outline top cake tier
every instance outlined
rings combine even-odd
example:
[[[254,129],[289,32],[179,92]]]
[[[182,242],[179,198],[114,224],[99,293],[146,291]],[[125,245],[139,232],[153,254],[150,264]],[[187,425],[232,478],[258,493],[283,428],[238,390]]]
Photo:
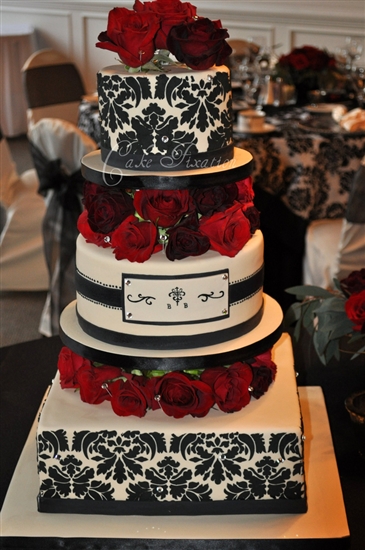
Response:
[[[101,154],[103,162],[111,166],[139,171],[170,171],[193,170],[222,165],[233,158],[232,117],[231,113],[232,99],[229,69],[225,66],[213,67],[207,70],[192,71],[185,67],[174,67],[167,72],[127,72],[122,65],[106,67],[98,73],[98,90],[101,125]]]

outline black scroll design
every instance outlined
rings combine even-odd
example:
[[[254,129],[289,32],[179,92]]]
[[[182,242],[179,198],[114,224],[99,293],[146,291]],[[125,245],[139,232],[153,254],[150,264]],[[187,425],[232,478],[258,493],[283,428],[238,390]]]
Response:
[[[145,301],[146,305],[152,305],[152,300],[156,300],[156,298],[152,296],[143,296],[140,292],[138,295],[138,299],[133,299],[131,294],[130,293],[127,297],[127,300],[132,303],[139,303],[143,301]]]
[[[203,293],[198,295],[198,298],[201,298],[202,303],[203,302],[207,302],[209,298],[210,299],[220,299],[224,297],[225,293],[223,290],[221,290],[219,295],[218,296],[214,296],[214,291],[212,291],[209,293]]]

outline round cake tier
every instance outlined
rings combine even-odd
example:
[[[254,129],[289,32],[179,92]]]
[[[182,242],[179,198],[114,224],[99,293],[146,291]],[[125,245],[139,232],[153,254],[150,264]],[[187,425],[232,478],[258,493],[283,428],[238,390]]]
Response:
[[[175,189],[200,188],[218,185],[225,185],[245,179],[251,175],[253,167],[253,158],[249,152],[239,148],[234,148],[234,155],[232,159],[218,166],[209,162],[188,171],[183,169],[172,171],[151,171],[145,172],[141,169],[131,170],[113,167],[102,160],[100,151],[95,151],[84,156],[82,160],[82,173],[85,179],[91,182],[113,188],[136,189]]]
[[[101,149],[102,159],[110,165],[135,170],[149,171],[156,170],[165,171],[197,168],[207,161],[219,165],[233,158],[232,115],[231,111],[232,99],[229,69],[224,66],[192,71],[184,66],[171,66],[167,72],[150,71],[129,73],[121,64],[102,69],[98,74],[98,91],[101,126]]]
[[[259,229],[233,258],[211,250],[200,256],[194,256],[171,262],[162,250],[153,254],[147,262],[142,263],[116,259],[111,249],[98,247],[88,242],[80,235],[77,240],[76,272],[77,310],[80,324],[86,333],[105,342],[140,349],[176,349],[200,347],[232,339],[250,331],[260,322],[262,313],[263,261],[263,237]]]
[[[212,345],[191,349],[160,350],[150,349],[136,349],[115,345],[108,344],[90,336],[83,331],[78,321],[76,301],[68,305],[61,314],[60,323],[60,333],[63,343],[76,353],[92,361],[131,369],[168,371],[190,369],[199,369],[230,364],[236,361],[244,361],[265,352],[273,346],[282,334],[282,323],[283,315],[279,304],[269,296],[264,293],[263,298],[263,313],[260,323],[248,333],[242,336],[220,344],[216,344],[212,333]]]

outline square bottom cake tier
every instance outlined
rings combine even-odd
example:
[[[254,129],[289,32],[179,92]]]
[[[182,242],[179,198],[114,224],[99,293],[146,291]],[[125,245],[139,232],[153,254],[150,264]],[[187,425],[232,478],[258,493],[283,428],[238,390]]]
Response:
[[[52,385],[40,415],[37,433],[37,453],[39,480],[38,508],[40,512],[75,514],[150,515],[188,515],[284,513],[304,513],[307,507],[304,471],[302,421],[297,389],[290,338],[284,334],[273,349],[273,358],[277,365],[276,380],[259,400],[252,399],[248,406],[236,413],[229,414],[213,409],[203,418],[184,417],[178,420],[168,417],[160,410],[148,412],[144,418],[120,417],[114,414],[108,401],[96,406],[83,403],[73,389],[61,390],[58,374]]]

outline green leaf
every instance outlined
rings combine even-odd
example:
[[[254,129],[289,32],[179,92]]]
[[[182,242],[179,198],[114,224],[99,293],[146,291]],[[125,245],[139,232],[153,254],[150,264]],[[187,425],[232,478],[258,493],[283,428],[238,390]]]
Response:
[[[300,299],[311,296],[323,298],[327,298],[333,295],[331,292],[319,287],[311,285],[302,285],[291,287],[285,290],[288,294],[294,294]]]

